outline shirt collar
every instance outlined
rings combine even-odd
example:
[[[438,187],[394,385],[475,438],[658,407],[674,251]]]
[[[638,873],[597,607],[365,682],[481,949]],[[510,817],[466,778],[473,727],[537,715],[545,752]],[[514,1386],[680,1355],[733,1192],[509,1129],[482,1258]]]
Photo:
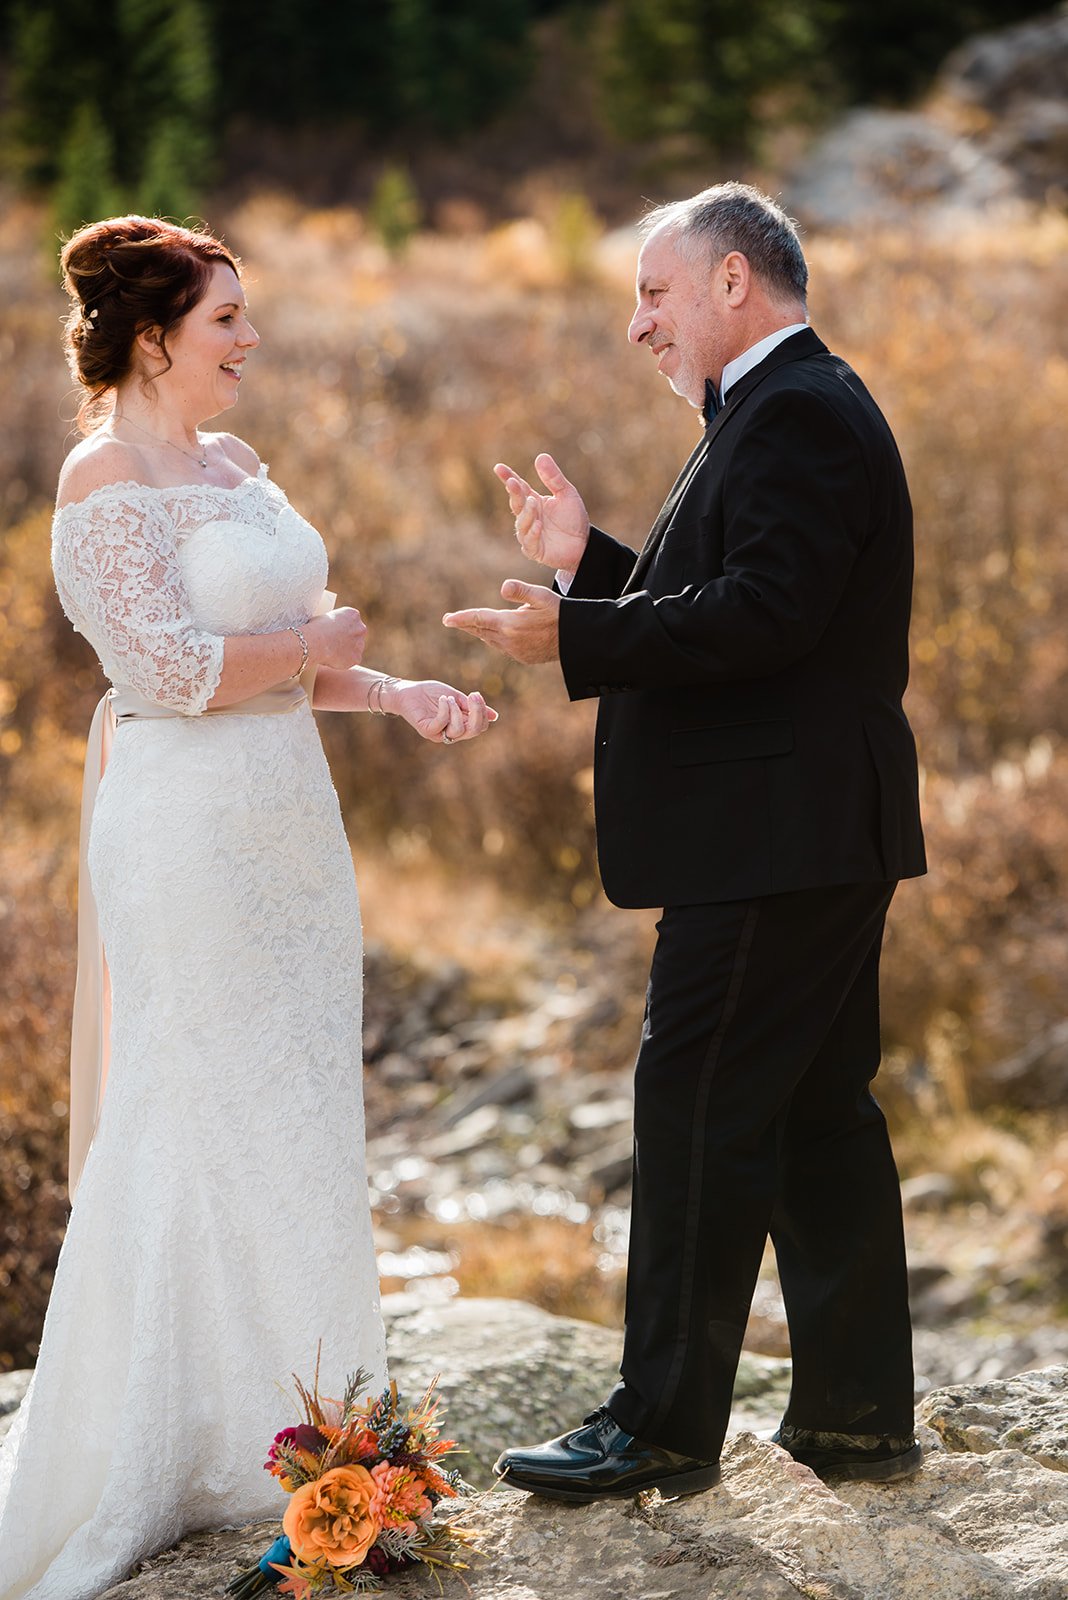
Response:
[[[750,347],[724,367],[720,385],[720,396],[721,404],[725,402],[728,389],[738,382],[745,374],[759,364],[783,341],[806,328],[808,323],[799,322],[777,330]]]

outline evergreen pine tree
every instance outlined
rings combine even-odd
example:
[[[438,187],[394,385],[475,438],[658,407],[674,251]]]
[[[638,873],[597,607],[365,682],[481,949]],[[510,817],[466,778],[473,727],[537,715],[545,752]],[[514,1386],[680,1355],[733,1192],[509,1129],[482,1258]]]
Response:
[[[641,140],[674,135],[692,136],[722,151],[737,154],[751,148],[760,120],[760,100],[771,90],[803,73],[815,58],[819,36],[817,10],[820,0],[751,0],[742,8],[730,0],[622,0],[610,29],[605,86],[609,116],[622,137]]]
[[[522,82],[528,71],[530,0],[464,0],[464,4],[450,4],[448,0],[389,0],[390,57],[395,114],[401,123],[432,130],[451,139],[485,123]]]
[[[187,129],[179,119],[167,118],[154,128],[145,148],[136,191],[136,209],[144,215],[167,217],[182,221],[196,212],[198,194],[195,175],[191,180]]]
[[[61,153],[58,178],[53,194],[53,216],[58,231],[64,238],[82,224],[123,211],[121,196],[114,181],[112,147],[108,131],[95,105],[87,102],[77,109]]]
[[[150,214],[185,216],[195,207],[197,195],[205,185],[212,142],[210,122],[213,72],[202,0],[119,0],[119,22],[132,70],[120,88],[121,119],[128,138],[121,158],[136,191],[140,208]]]
[[[433,110],[435,57],[437,53],[437,33],[434,0],[388,0],[388,26],[390,45],[390,72],[394,116],[402,125],[429,121]]]
[[[421,220],[421,206],[409,174],[403,166],[391,165],[384,169],[375,187],[370,201],[369,218],[373,229],[392,257],[399,258],[405,251]]]
[[[112,6],[95,0],[23,0],[12,8],[10,19],[10,110],[7,119],[7,155],[16,174],[30,183],[53,182],[66,158],[67,138],[79,108],[91,104],[101,108],[109,103],[108,92],[113,75],[121,68]]]

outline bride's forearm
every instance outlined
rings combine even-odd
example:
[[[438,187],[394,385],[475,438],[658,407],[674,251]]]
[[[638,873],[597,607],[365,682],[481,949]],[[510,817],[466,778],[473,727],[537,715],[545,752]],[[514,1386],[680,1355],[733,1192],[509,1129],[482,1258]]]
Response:
[[[302,655],[302,644],[294,631],[287,629],[271,633],[231,636],[224,639],[224,661],[219,683],[208,707],[217,709],[240,702],[289,679],[300,666]]]
[[[344,670],[320,667],[316,673],[313,704],[316,710],[343,711],[368,711],[368,694],[372,684],[380,680],[398,681],[385,673],[361,666]],[[389,711],[389,693],[380,708],[377,699],[382,691],[377,691],[374,702],[376,710]]]

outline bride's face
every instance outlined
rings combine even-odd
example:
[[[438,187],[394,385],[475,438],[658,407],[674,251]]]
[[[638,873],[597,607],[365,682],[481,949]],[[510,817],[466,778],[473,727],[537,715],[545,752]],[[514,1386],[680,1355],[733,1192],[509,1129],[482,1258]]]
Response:
[[[160,373],[153,387],[167,394],[168,399],[197,422],[217,415],[236,404],[246,355],[259,344],[259,336],[248,318],[246,300],[240,281],[229,264],[215,263],[205,294],[166,338],[166,348],[172,365],[162,372],[158,357],[153,370]]]

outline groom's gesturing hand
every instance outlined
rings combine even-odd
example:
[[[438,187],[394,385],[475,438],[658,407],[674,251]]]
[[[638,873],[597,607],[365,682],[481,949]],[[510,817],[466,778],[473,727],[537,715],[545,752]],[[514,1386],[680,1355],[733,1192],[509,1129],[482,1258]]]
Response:
[[[590,521],[581,497],[550,455],[543,453],[536,457],[535,466],[543,484],[550,492],[546,495],[535,492],[523,478],[507,465],[500,463],[493,468],[508,492],[510,508],[515,518],[516,537],[524,554],[530,559],[554,569],[573,573],[580,563],[588,541]]]
[[[558,659],[558,620],[560,596],[547,587],[523,583],[517,580],[506,580],[501,589],[502,597],[519,603],[518,609],[512,611],[477,608],[446,614],[443,618],[444,626],[465,631],[523,664],[536,664]]]

